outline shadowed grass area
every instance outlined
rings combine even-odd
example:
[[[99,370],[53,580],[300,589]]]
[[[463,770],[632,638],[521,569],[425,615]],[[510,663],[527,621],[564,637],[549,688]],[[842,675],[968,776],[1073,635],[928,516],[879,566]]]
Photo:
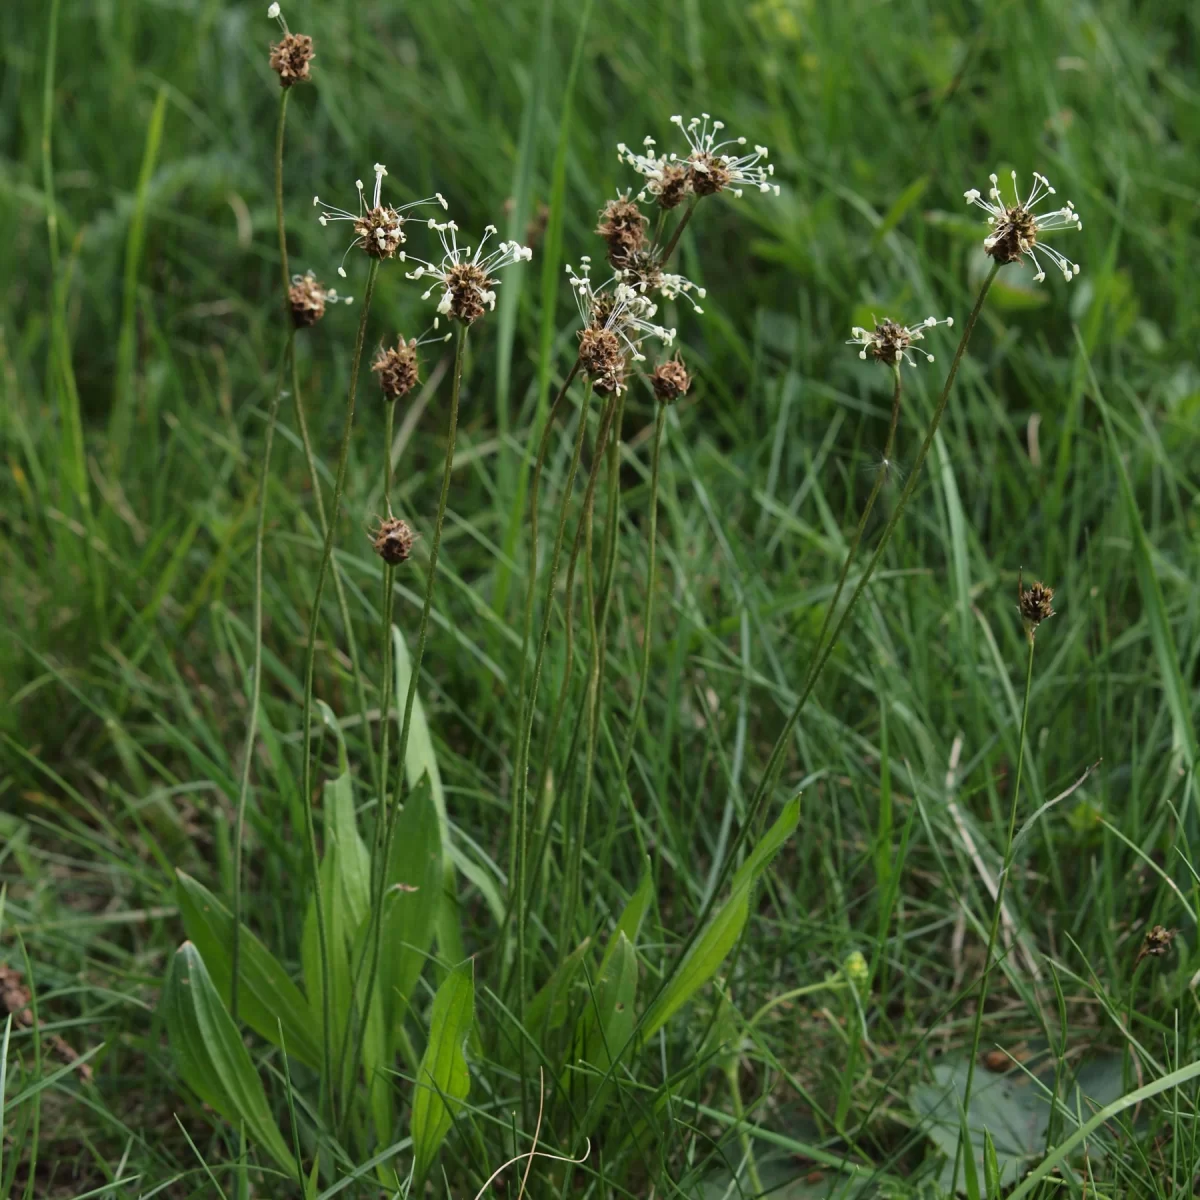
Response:
[[[1037,632],[1017,825],[971,1107],[1012,1054],[1065,1098],[1054,1110],[1029,1080],[984,1121],[1032,1128],[1027,1145],[994,1139],[1005,1189],[1100,1106],[1197,1061],[1197,695],[1200,690],[1200,302],[1193,284],[1200,182],[1197,14],[1185,3],[823,4],[807,0],[392,5],[333,1],[285,6],[289,25],[314,37],[313,81],[290,96],[284,190],[291,268],[335,282],[346,226],[320,228],[311,197],[349,208],[379,160],[396,204],[442,192],[471,244],[488,222],[535,249],[467,343],[452,483],[419,689],[448,828],[463,947],[476,956],[470,1094],[429,1177],[435,1193],[470,1197],[501,1162],[529,1151],[545,1067],[544,1151],[590,1159],[578,1169],[536,1159],[527,1195],[936,1195],[960,1117],[931,1084],[953,1090],[972,1031],[1019,753],[1027,643],[1017,605],[1017,572],[1054,586],[1057,615]],[[7,1041],[0,1195],[167,1194],[302,1194],[181,1072],[167,1045],[161,986],[181,940],[177,869],[229,902],[253,637],[255,531],[263,438],[282,346],[272,164],[278,97],[265,4],[62,2],[4,6],[0,90],[0,605],[0,958],[24,989]],[[782,195],[706,199],[680,241],[676,268],[708,290],[699,316],[687,302],[662,304],[695,379],[662,423],[650,676],[622,775],[644,644],[655,404],[639,382],[625,396],[613,522],[603,468],[576,589],[593,597],[611,565],[610,620],[598,636],[582,603],[570,660],[556,612],[531,734],[528,908],[520,971],[509,906],[511,796],[518,764],[530,470],[547,413],[576,356],[578,319],[563,267],[603,253],[596,213],[633,179],[615,145],[675,147],[670,116],[705,111],[769,150]],[[603,951],[648,870],[647,912],[629,941],[637,1013],[644,1015],[724,878],[772,746],[801,690],[864,501],[884,473],[863,545],[875,545],[912,470],[961,327],[990,264],[964,190],[1043,171],[1084,222],[1053,242],[1083,266],[1074,282],[1011,266],[998,275],[907,510],[797,724],[752,847],[801,790],[799,827],[747,900],[749,920],[714,978],[620,1067],[601,1119],[597,1076],[521,1053],[520,1013],[586,937],[574,1000],[599,1004]],[[352,304],[297,337],[268,475],[260,719],[244,850],[248,928],[299,978],[311,884],[301,763],[304,650],[323,533],[293,404],[298,386],[329,512],[357,317]],[[358,661],[331,585],[318,620],[316,787],[348,768],[358,818],[370,844],[384,680],[383,567],[368,536],[383,513],[384,401],[364,369],[334,547]],[[1194,1078],[1103,1124],[1040,1194],[1185,1196],[1197,1167]],[[454,344],[423,346],[422,386],[395,409],[391,507],[423,535],[396,577],[393,622],[414,651],[443,462]],[[249,1053],[287,1147],[320,1168],[314,1196],[396,1186],[352,1147],[392,1143],[323,1109],[314,1067],[250,1034]],[[845,343],[854,325],[954,316],[922,342],[937,362],[908,369],[894,452],[885,460],[892,380]],[[578,481],[565,489],[584,401],[577,385],[553,428],[539,497],[542,556],[565,504],[575,518],[599,445],[602,405],[592,400]],[[421,335],[435,308],[397,262],[380,271],[365,348]],[[404,1140],[439,969],[416,985],[392,1141]],[[338,288],[362,303],[368,265],[354,253]],[[577,919],[564,918],[573,846],[582,846]],[[588,725],[591,656],[603,682]],[[1154,925],[1176,936],[1140,956]],[[1066,1087],[1086,1067],[1088,1104]]]

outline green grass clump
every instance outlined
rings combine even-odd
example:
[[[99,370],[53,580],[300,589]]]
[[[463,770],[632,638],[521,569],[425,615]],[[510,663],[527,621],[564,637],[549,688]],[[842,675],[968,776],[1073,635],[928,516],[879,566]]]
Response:
[[[274,160],[281,123],[265,5],[53,2],[0,12],[6,69],[0,89],[0,600],[7,615],[0,644],[0,1195],[377,1195],[384,1189],[469,1197],[514,1157],[495,1188],[535,1196],[940,1195],[1189,1196],[1197,1169],[1197,716],[1200,687],[1200,300],[1192,283],[1200,177],[1196,16],[1187,4],[825,5],[804,0],[640,5],[320,3],[286,7],[290,27],[314,37],[312,81],[288,92],[278,230]],[[706,291],[700,316],[685,299],[659,303],[694,378],[686,395],[662,407],[635,374],[617,402],[570,380],[580,321],[562,267],[605,252],[595,229],[602,204],[637,181],[614,149],[678,143],[670,115],[697,111],[770,148],[781,196],[707,197],[679,239],[672,266]],[[280,286],[307,269],[331,284],[346,241],[317,224],[313,193],[347,206],[380,158],[394,204],[442,193],[464,232],[494,222],[534,256],[500,273],[495,305],[459,343],[422,345],[422,384],[391,406],[368,369],[376,348],[425,331],[435,311],[403,263],[346,259],[345,305],[290,336]],[[1085,222],[1052,242],[1083,266],[1074,282],[1007,265],[995,277],[951,390],[946,374],[990,266],[965,190],[1043,170]],[[854,325],[955,316],[920,342],[938,361],[893,376],[845,344]],[[1056,614],[1027,639],[1016,588],[1020,573],[1053,586]],[[392,512],[420,534],[409,562],[385,564],[369,535]],[[425,258],[432,210],[412,210],[408,250]]]

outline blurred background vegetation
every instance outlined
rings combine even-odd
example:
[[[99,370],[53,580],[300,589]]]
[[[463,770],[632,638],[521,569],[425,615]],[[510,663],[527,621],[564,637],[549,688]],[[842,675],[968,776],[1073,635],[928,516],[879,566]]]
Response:
[[[634,776],[641,834],[653,849],[661,941],[676,942],[690,926],[804,672],[886,431],[889,379],[843,344],[853,324],[966,314],[985,268],[979,223],[961,196],[996,172],[1041,170],[1084,217],[1058,244],[1083,267],[1075,283],[1006,268],[985,312],[916,496],[799,729],[782,789],[805,788],[800,835],[781,857],[726,984],[741,1013],[835,972],[854,949],[871,961],[863,1043],[844,1032],[854,1013],[819,996],[778,1006],[735,1055],[738,1099],[716,1066],[663,1121],[661,1149],[636,1186],[691,1193],[720,1176],[738,1110],[786,1151],[778,1179],[804,1179],[847,1146],[896,1188],[931,1186],[939,1171],[912,1087],[969,1033],[970,1009],[953,1003],[977,976],[1016,748],[1024,638],[1014,607],[1018,568],[1055,586],[1059,614],[1039,635],[1023,817],[1103,760],[1094,777],[1042,817],[1022,846],[1008,898],[1038,975],[1007,959],[984,1044],[1016,1047],[1062,1007],[1062,1062],[1136,1044],[1141,1071],[1196,1057],[1196,717],[1200,675],[1200,290],[1200,88],[1196,5],[1105,0],[824,4],[817,0],[360,3],[289,3],[289,25],[315,37],[314,83],[291,96],[286,173],[292,266],[332,280],[344,246],[316,223],[311,196],[347,206],[377,160],[401,199],[442,191],[464,231],[492,223],[536,247],[531,267],[506,273],[496,314],[472,338],[442,580],[422,687],[462,854],[485,876],[503,859],[525,561],[519,468],[537,418],[573,358],[575,309],[561,267],[603,249],[592,231],[602,202],[631,183],[615,144],[670,143],[670,114],[708,111],[770,150],[783,195],[706,203],[682,244],[682,271],[708,288],[705,315],[671,314],[698,384],[669,420],[660,521],[660,636]],[[188,0],[61,0],[56,48],[48,44],[50,4],[13,0],[0,10],[0,607],[0,877],[7,887],[0,958],[36,981],[45,1028],[92,1057],[85,1077],[17,1027],[8,1069],[32,1093],[13,1108],[2,1169],[26,1195],[80,1195],[124,1172],[195,1195],[209,1186],[172,1113],[213,1163],[236,1158],[236,1134],[179,1098],[154,1006],[167,958],[181,936],[171,884],[177,865],[228,892],[231,819],[244,723],[257,464],[279,338],[271,163],[277,96],[265,5]],[[250,850],[255,931],[295,959],[305,884],[296,830],[299,664],[319,543],[305,465],[285,406],[270,485],[264,733],[291,768],[256,788]],[[377,511],[382,410],[365,379],[338,542],[360,644],[374,646],[380,573],[364,531]],[[637,671],[650,401],[634,392],[627,414],[614,671]],[[1155,1117],[1117,1133],[1099,1171],[1131,1194],[1190,1195],[1195,1123]],[[301,345],[301,373],[318,457],[333,466],[356,312],[337,309]],[[442,388],[398,416],[403,448],[398,511],[429,521],[443,448]],[[615,834],[597,875],[618,902],[641,870],[631,817],[601,774],[593,802]],[[399,269],[382,272],[368,344],[425,328],[430,307]],[[915,452],[954,343],[940,331],[927,342],[939,363],[910,372],[895,473]],[[339,716],[354,712],[348,664],[327,654],[317,690]],[[1142,934],[1155,922],[1182,930],[1167,955],[1134,969]],[[487,913],[466,883],[467,948],[478,950]],[[397,624],[415,623],[420,587],[399,592]],[[681,1042],[699,1046],[715,1010],[712,996]],[[349,724],[351,759],[365,770],[360,728]],[[449,365],[431,348],[424,368],[435,382]],[[363,264],[351,260],[345,291],[362,290]],[[888,481],[875,533],[899,490]]]

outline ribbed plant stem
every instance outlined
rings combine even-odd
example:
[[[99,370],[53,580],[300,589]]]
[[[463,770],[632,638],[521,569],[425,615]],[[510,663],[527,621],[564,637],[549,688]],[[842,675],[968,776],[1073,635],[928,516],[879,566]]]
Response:
[[[962,1105],[969,1123],[969,1106],[980,1042],[984,1010],[997,939],[1002,918],[1004,897],[1012,860],[1023,768],[1031,690],[1035,643],[1033,629],[1028,631],[1028,657],[1018,747],[1018,758],[1016,776],[1011,795],[1009,819],[1002,865],[997,881],[995,897],[986,950],[984,967],[981,975]],[[963,1147],[961,1136],[956,1150],[952,1190],[956,1185]]]
[[[394,682],[394,656],[391,640],[394,606],[394,565],[385,562],[383,566],[383,587],[380,649],[383,678],[382,697],[380,705],[380,735],[378,796],[375,829],[375,852],[372,863],[373,871],[383,871],[383,865],[378,856],[383,842],[388,808],[390,773],[389,748],[391,722],[390,715]],[[385,517],[389,519],[393,516],[390,502],[391,480],[391,449],[396,401],[388,396],[385,400],[385,419],[383,477],[383,505]]]
[[[883,465],[876,478],[861,515],[837,581],[832,599],[826,608],[824,619],[816,640],[816,646],[821,646],[833,618],[875,502],[891,467],[891,459],[901,406],[902,382],[900,367],[899,362],[891,367],[894,377],[894,390],[889,430],[882,455]],[[817,663],[814,657],[813,666]]]
[[[233,933],[231,951],[231,987],[230,1010],[233,1020],[237,1022],[241,957],[241,933],[243,913],[243,883],[244,827],[257,732],[261,689],[263,625],[264,553],[265,530],[271,456],[288,359],[294,352],[294,330],[290,329],[287,335],[268,412],[259,482],[254,554],[253,641],[250,698],[235,820],[234,859]]]
[[[370,959],[363,996],[363,1014],[360,1022],[353,1063],[361,1062],[370,1004],[373,999],[381,952],[387,873],[405,773],[406,757],[435,588],[437,569],[453,470],[463,364],[469,326],[459,321],[456,325],[456,343],[444,468],[430,549],[429,564],[416,649],[413,657],[396,756],[397,763],[396,782],[389,802],[386,798],[377,819],[384,822],[384,834],[375,875],[368,937]],[[385,710],[383,717],[385,724],[390,724],[390,714]],[[386,761],[380,766],[385,776],[389,773]],[[393,658],[389,639],[386,653],[389,659]],[[387,450],[390,464],[390,437]],[[386,637],[390,639],[390,620]]]
[[[516,869],[510,879],[510,890],[504,927],[515,918],[518,945],[517,968],[519,977],[523,978],[525,955],[525,912],[524,903],[528,844],[528,766],[537,696],[540,684],[565,534],[570,498],[581,457],[592,393],[589,380],[585,386],[577,433],[563,489],[563,494],[549,566],[544,613],[538,639],[530,685],[519,731],[518,767],[513,784],[514,821],[517,841]],[[523,1005],[524,989],[522,984],[518,989],[518,1001]]]
[[[692,196],[682,217],[676,226],[669,241],[664,249],[660,258],[660,266],[665,266],[676,248],[683,233],[691,218],[699,199],[697,196]]]
[[[739,829],[708,901],[680,953],[679,961],[683,960],[704,927],[752,829],[756,827],[763,808],[776,783],[792,736],[800,716],[857,601],[869,582],[916,486],[923,463],[929,452],[950,396],[957,373],[986,298],[1000,265],[994,263],[985,279],[966,323],[926,434],[895,508],[882,533],[878,544],[823,650],[818,646],[816,659],[799,696],[773,746],[760,781],[747,806],[746,817]]]
[[[317,638],[325,578],[330,564],[344,487],[354,420],[358,378],[368,318],[379,267],[379,259],[371,258],[351,363],[343,431],[335,477],[332,506],[314,588],[306,644],[302,722],[302,796],[305,808],[308,849],[313,880],[321,976],[321,992],[323,1067],[322,1088],[331,1087],[333,1078],[329,956],[328,940],[320,874],[320,857],[315,828],[312,758],[312,716]]]
[[[653,442],[647,544],[647,570],[646,605],[643,619],[642,649],[636,693],[619,765],[619,779],[625,780],[632,753],[647,688],[652,649],[652,640],[656,578],[656,542],[659,477],[662,440],[667,411],[666,403],[658,403]]]
[[[294,361],[295,328],[290,316],[289,290],[290,282],[283,204],[283,154],[289,89],[282,89],[278,114],[274,162],[274,176],[277,234],[280,253],[284,320],[287,333],[268,415],[260,476],[255,541],[255,575],[253,605],[253,658],[250,701],[235,821],[234,856],[234,917],[231,953],[231,1015],[235,1023],[238,1017],[242,927],[244,830],[261,694],[263,604],[263,549],[270,461],[279,408],[289,357]]]

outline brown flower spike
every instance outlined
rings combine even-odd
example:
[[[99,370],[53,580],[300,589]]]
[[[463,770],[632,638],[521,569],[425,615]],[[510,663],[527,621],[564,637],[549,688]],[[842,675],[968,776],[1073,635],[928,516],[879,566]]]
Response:
[[[1178,931],[1173,929],[1168,930],[1163,925],[1155,925],[1147,932],[1135,961],[1135,966],[1148,956],[1161,957],[1167,953]]]
[[[965,200],[987,212],[990,231],[983,244],[985,252],[1001,265],[1018,262],[1027,255],[1035,267],[1034,282],[1044,281],[1045,271],[1038,254],[1044,254],[1068,282],[1079,274],[1080,267],[1059,251],[1039,241],[1039,234],[1064,229],[1082,230],[1082,222],[1071,201],[1059,209],[1037,212],[1035,208],[1055,193],[1046,176],[1033,172],[1033,185],[1025,200],[1020,197],[1015,169],[1012,173],[1012,203],[1003,198],[996,173],[990,176],[991,185],[986,201],[977,188],[964,192]]]
[[[282,88],[289,88],[299,82],[307,82],[311,80],[310,65],[314,55],[312,38],[307,35],[291,33],[281,13],[279,3],[272,3],[268,10],[268,16],[278,21],[284,33],[284,38],[270,49],[269,66],[278,74]]]
[[[593,323],[579,332],[580,345],[579,356],[581,369],[591,380],[596,391],[602,394],[619,393],[623,387],[626,366],[624,348],[617,332],[601,323]]]
[[[392,517],[382,520],[373,536],[373,549],[388,565],[393,566],[401,564],[409,558],[416,536],[405,521]]]
[[[1055,612],[1052,606],[1054,590],[1040,582],[1035,582],[1027,589],[1023,588],[1021,575],[1019,572],[1018,587],[1018,607],[1024,621],[1028,636],[1032,639],[1040,623],[1054,616]]]
[[[687,393],[690,386],[691,379],[678,352],[674,358],[660,363],[649,378],[656,398],[663,403],[670,403]]]
[[[596,231],[605,241],[608,247],[608,259],[613,268],[622,268],[628,265],[632,257],[642,251],[645,241],[647,219],[626,191],[609,201],[602,211]]]
[[[327,304],[335,304],[341,302],[348,304],[352,302],[352,297],[339,297],[336,289],[324,287],[310,270],[303,275],[294,275],[288,294],[293,323],[298,328],[312,327],[324,316]]]
[[[386,398],[396,400],[408,394],[419,382],[419,364],[417,354],[418,341],[414,339],[407,342],[401,336],[395,348],[380,349],[372,365],[372,371],[378,374],[381,388]]]

